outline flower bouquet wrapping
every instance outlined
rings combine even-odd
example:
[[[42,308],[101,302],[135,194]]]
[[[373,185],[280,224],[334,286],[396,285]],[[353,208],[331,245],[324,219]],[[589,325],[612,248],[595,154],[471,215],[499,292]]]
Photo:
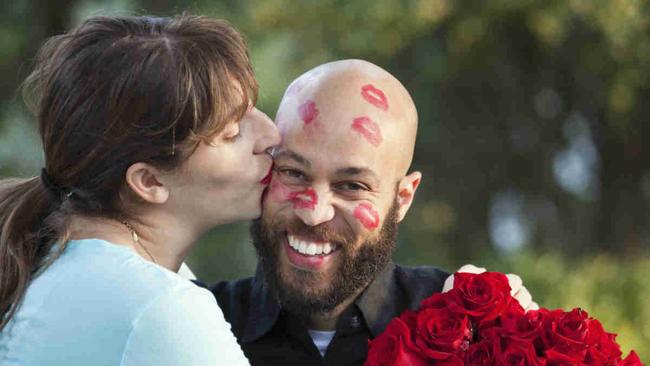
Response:
[[[577,308],[570,311],[541,309],[525,311],[511,295],[507,277],[503,274],[495,272],[478,273],[454,273],[454,286],[449,292],[435,294],[422,302],[419,311],[407,311],[391,321],[384,332],[370,342],[366,366],[377,365],[405,366],[434,365],[535,365],[543,366],[568,365],[643,365],[634,350],[623,360],[620,347],[615,341],[616,335],[605,331],[599,321],[591,317],[584,311]]]

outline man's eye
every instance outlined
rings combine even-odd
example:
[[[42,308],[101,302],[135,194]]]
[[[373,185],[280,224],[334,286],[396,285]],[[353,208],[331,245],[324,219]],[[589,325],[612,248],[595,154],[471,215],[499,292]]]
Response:
[[[303,180],[305,179],[305,175],[300,171],[293,169],[283,168],[277,170],[283,175],[290,178],[299,180]]]
[[[363,191],[368,190],[368,187],[360,183],[354,182],[345,182],[338,185],[339,189],[349,191]]]

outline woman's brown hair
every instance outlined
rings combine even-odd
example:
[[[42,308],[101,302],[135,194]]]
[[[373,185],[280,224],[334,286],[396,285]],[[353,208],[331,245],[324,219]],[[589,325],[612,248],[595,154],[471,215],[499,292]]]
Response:
[[[145,162],[163,169],[175,169],[193,152],[200,141],[220,132],[228,122],[240,120],[257,97],[258,88],[242,36],[225,22],[201,16],[182,15],[170,18],[140,16],[112,17],[93,17],[65,34],[50,38],[39,51],[34,71],[24,83],[25,98],[37,117],[46,163],[40,178],[0,180],[0,331],[5,326],[17,309],[32,278],[60,254],[67,239],[67,227],[71,215],[117,218],[125,215],[120,204],[120,191],[124,186],[126,169],[135,162]]]

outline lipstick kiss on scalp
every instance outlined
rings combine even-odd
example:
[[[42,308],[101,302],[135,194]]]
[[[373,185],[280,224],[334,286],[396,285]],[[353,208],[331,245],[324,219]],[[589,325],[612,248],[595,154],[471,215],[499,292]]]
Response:
[[[363,98],[371,104],[385,111],[387,111],[389,107],[388,105],[388,101],[383,91],[375,87],[371,84],[366,84],[361,89],[361,94]]]
[[[354,217],[357,218],[366,229],[372,230],[376,229],[379,225],[379,215],[375,209],[372,204],[366,203],[361,203],[355,208],[354,213]]]
[[[305,190],[297,192],[290,192],[288,199],[293,203],[294,209],[309,209],[313,210],[318,202],[318,198],[316,193],[314,189],[310,188]]]
[[[358,117],[353,119],[352,128],[359,133],[371,144],[376,147],[380,145],[382,141],[381,131],[377,123],[376,123],[366,116]]]
[[[307,101],[300,105],[298,109],[298,113],[301,119],[303,120],[305,124],[309,124],[317,118],[319,111],[316,107],[315,102],[311,100],[307,100]]]

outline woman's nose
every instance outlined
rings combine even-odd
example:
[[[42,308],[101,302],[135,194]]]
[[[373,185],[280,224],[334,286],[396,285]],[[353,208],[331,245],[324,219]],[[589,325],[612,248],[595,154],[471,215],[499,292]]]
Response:
[[[257,124],[257,128],[259,132],[257,140],[255,144],[254,151],[257,154],[266,152],[270,149],[280,144],[281,138],[278,130],[276,126],[270,118],[264,113],[258,110],[257,113],[259,113],[259,119]]]

